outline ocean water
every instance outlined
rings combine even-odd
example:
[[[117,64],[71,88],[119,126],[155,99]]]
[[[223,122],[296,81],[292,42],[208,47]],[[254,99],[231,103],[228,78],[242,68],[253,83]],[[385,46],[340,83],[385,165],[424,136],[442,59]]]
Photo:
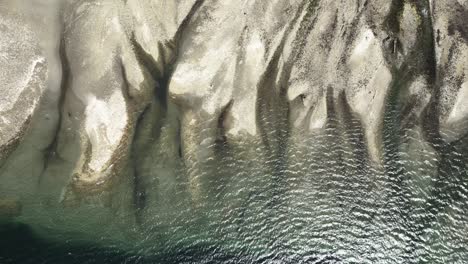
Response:
[[[0,225],[0,263],[267,263],[468,263],[468,143],[463,140],[450,144],[428,143],[418,128],[394,131],[389,123],[385,123],[383,159],[381,166],[373,166],[369,161],[362,131],[357,120],[352,119],[345,125],[331,120],[323,132],[312,135],[300,131],[279,133],[273,132],[269,143],[252,141],[235,145],[219,144],[208,146],[210,155],[205,159],[185,165],[170,163],[170,158],[164,158],[164,130],[158,150],[150,157],[155,161],[141,173],[145,195],[138,210],[118,209],[103,213],[102,205],[89,202],[85,209],[65,209],[53,203],[49,205],[33,196],[24,204],[25,210],[32,212],[13,220],[5,221]],[[122,197],[127,197],[124,189],[115,192],[123,192]]]

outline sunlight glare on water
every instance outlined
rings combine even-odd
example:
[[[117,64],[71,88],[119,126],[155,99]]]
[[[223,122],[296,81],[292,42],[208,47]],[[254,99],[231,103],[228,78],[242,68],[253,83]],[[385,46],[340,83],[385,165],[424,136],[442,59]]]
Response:
[[[11,244],[2,244],[2,251],[10,247],[10,258],[2,258],[2,263],[403,263],[466,263],[468,259],[468,243],[467,154],[466,143],[442,146],[442,154],[436,155],[432,146],[424,140],[417,129],[402,131],[396,145],[392,136],[385,137],[384,163],[380,170],[369,164],[361,129],[353,125],[344,133],[339,126],[330,125],[322,132],[306,138],[303,133],[294,133],[286,140],[288,144],[284,152],[270,152],[258,141],[218,148],[210,146],[215,156],[186,168],[182,165],[167,164],[164,158],[156,162],[161,164],[146,172],[152,175],[147,183],[147,206],[141,214],[141,222],[132,230],[133,234],[122,243],[107,241],[104,233],[99,241],[79,239],[72,234],[62,234],[63,239],[53,240],[38,237],[26,226],[12,224],[3,231],[4,237],[11,237]],[[163,174],[165,165],[178,168]],[[32,243],[22,247],[21,236]],[[19,254],[23,262],[17,262]]]

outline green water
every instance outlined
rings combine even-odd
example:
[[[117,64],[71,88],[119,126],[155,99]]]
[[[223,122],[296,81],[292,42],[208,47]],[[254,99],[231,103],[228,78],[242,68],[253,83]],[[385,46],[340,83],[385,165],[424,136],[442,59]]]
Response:
[[[144,170],[145,204],[138,212],[133,209],[127,198],[132,196],[132,191],[124,186],[116,189],[108,205],[98,198],[84,201],[79,207],[66,208],[50,198],[58,195],[51,188],[40,189],[23,197],[23,215],[2,225],[0,229],[0,263],[442,263],[468,263],[468,158],[467,143],[462,141],[455,144],[440,146],[439,155],[422,138],[416,130],[403,131],[397,143],[394,136],[385,139],[384,163],[380,170],[368,164],[361,130],[352,126],[343,134],[335,127],[330,127],[323,133],[305,138],[300,133],[291,135],[282,156],[264,149],[259,141],[213,149],[212,157],[189,167],[164,159],[162,153],[153,154],[159,158]]]

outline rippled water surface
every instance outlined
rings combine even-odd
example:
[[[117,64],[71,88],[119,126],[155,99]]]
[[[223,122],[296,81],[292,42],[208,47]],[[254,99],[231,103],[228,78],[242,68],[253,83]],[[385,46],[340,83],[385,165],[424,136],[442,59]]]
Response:
[[[184,166],[157,154],[160,158],[146,171],[144,208],[136,212],[136,223],[129,223],[121,219],[134,218],[115,211],[115,217],[100,217],[100,207],[90,204],[86,210],[76,209],[56,209],[55,216],[46,216],[38,228],[26,216],[13,223],[4,224],[0,229],[1,240],[0,263],[468,263],[468,154],[466,140],[438,146],[426,142],[418,128],[396,132],[389,130],[384,133],[384,160],[382,166],[370,166],[361,130],[351,119],[347,127],[331,121],[324,133],[306,136],[300,132],[289,134],[284,141],[271,141],[266,145],[260,142],[245,142],[237,145],[213,146],[206,159]]]

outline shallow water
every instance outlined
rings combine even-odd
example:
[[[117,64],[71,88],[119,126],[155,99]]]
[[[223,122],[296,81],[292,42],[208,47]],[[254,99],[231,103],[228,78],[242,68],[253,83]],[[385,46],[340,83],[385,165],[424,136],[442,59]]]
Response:
[[[122,211],[103,212],[102,206],[89,202],[85,209],[66,209],[54,204],[44,206],[44,199],[36,199],[33,194],[25,207],[26,213],[15,221],[2,224],[0,231],[1,242],[0,263],[468,263],[468,158],[467,143],[463,141],[450,145],[432,146],[424,140],[418,129],[384,133],[384,162],[380,169],[369,165],[362,133],[357,121],[352,119],[347,126],[331,121],[323,133],[313,135],[297,132],[266,147],[260,142],[245,142],[237,145],[209,146],[212,155],[204,161],[184,165],[164,156],[164,130],[158,151],[152,155],[159,158],[142,172],[145,191],[144,208],[134,213]],[[123,188],[121,197],[128,195]]]

